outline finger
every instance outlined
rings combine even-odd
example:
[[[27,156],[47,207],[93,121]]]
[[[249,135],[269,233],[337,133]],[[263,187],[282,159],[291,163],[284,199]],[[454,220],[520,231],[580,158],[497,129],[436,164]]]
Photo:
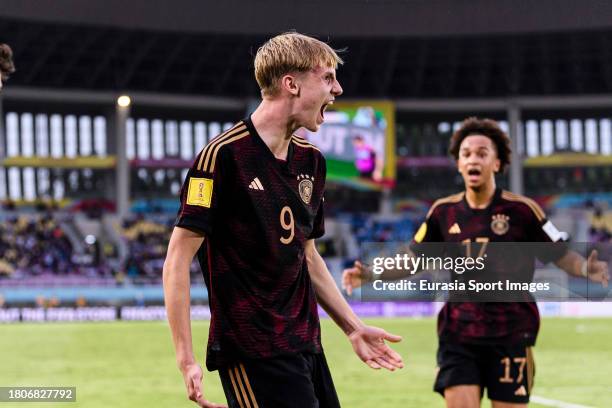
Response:
[[[344,279],[343,285],[345,292],[346,290],[347,295],[351,296],[352,294],[353,289],[352,280],[350,274],[350,272],[349,272],[345,274]]]
[[[385,331],[383,333],[383,338],[388,341],[395,343],[397,343],[401,341],[402,339],[402,337],[397,335],[392,334]]]
[[[593,262],[597,260],[598,253],[597,250],[593,250],[589,256],[587,261],[589,265]]]
[[[390,371],[395,371],[396,367],[385,359],[381,357],[378,357],[374,359],[376,363],[377,363],[382,367]]]
[[[184,379],[185,384],[187,393],[187,397],[192,401],[197,402],[195,396],[195,394],[192,380],[189,376],[185,376]]]
[[[351,268],[346,270],[345,281],[345,289],[348,295],[352,295],[353,290],[355,286],[353,283],[354,279],[360,277],[360,272],[355,268]]]
[[[343,289],[348,291],[348,287],[350,286],[351,276],[351,272],[352,268],[348,269],[346,269],[343,271],[342,278],[342,287]]]
[[[378,351],[377,357],[383,358],[384,359],[393,365],[398,368],[403,368],[403,361],[400,355],[393,350],[387,346],[385,346],[384,349]]]
[[[379,364],[372,360],[368,360],[364,362],[370,367],[370,368],[378,370],[382,368],[381,367]]]
[[[197,401],[194,390],[192,381],[190,380],[188,380],[186,384],[187,386],[187,392],[188,398],[192,401],[197,402]]]
[[[198,377],[199,376],[195,376],[195,378],[192,378],[193,390],[194,395],[197,401],[198,400],[204,400],[203,397],[201,381]]]
[[[363,266],[363,264],[358,260],[357,259],[354,263],[354,267],[358,269],[361,269]]]
[[[227,408],[227,406],[223,404],[219,404],[203,400],[202,404],[201,406],[205,408]]]
[[[388,359],[392,359],[391,360],[396,362],[402,366],[403,368],[403,359],[399,353],[388,347],[387,346],[386,353],[387,357],[388,355]]]

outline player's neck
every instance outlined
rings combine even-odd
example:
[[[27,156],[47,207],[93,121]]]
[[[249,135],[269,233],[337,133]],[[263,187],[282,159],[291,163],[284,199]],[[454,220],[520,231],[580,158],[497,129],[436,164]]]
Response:
[[[493,181],[477,188],[473,188],[469,187],[466,188],[466,200],[470,208],[475,209],[482,209],[487,208],[493,199],[495,194],[496,186],[494,179]]]
[[[280,102],[264,100],[252,114],[251,119],[258,134],[276,158],[286,160],[287,156],[288,148],[293,133],[296,129],[294,124],[290,119],[288,109],[283,106]]]

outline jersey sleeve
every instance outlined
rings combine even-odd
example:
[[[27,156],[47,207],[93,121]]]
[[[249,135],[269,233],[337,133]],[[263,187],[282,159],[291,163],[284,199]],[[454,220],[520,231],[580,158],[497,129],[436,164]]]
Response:
[[[314,222],[313,229],[308,239],[315,239],[319,238],[324,235],[325,231],[324,220],[324,198],[322,197],[320,201],[318,210],[316,214]]]
[[[318,204],[318,206],[315,217],[312,231],[308,238],[309,239],[315,239],[319,238],[323,236],[325,232],[324,217],[324,195],[322,194]],[[319,178],[322,182],[322,189],[325,190],[326,174],[326,164],[325,159],[321,156],[322,169],[319,173]]]
[[[440,232],[438,219],[439,215],[438,208],[431,208],[425,219],[417,230],[410,244],[410,249],[414,254],[418,255],[433,256],[444,251],[444,245],[433,245],[429,243],[444,242],[444,238]]]
[[[219,205],[222,189],[223,180],[227,165],[223,149],[219,153],[214,168],[210,171],[204,171],[203,167],[202,158],[206,149],[204,149],[196,159],[192,166],[189,170],[182,186],[180,194],[180,206],[175,223],[175,226],[197,231],[205,235],[209,235],[213,234],[212,221],[215,213]]]
[[[530,241],[541,243],[543,245],[537,245],[538,249],[535,254],[538,259],[542,262],[547,263],[556,261],[566,254],[568,250],[568,246],[566,242],[569,238],[567,232],[559,231],[556,227],[546,216],[544,212],[538,205],[534,203],[535,209],[533,209],[529,227],[530,233]]]

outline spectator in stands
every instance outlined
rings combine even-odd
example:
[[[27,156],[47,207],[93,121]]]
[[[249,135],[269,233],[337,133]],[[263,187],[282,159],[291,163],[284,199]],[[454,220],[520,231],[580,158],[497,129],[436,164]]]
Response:
[[[0,42],[0,91],[2,88],[3,84],[15,70],[13,59],[13,54],[12,50],[9,45]]]
[[[171,223],[158,223],[146,220],[142,215],[133,220],[126,220],[123,225],[122,235],[126,242],[128,254],[128,258],[125,261],[123,270],[126,276],[133,280],[154,280],[161,279],[164,260],[171,230]],[[200,270],[196,268],[192,272],[196,273]]]
[[[61,228],[49,214],[36,219],[29,219],[25,217],[11,218],[0,225],[0,257],[4,274],[16,275],[16,277],[28,275],[39,275],[45,273],[56,273],[65,274],[79,271],[72,259],[73,247]]]
[[[595,208],[594,213],[591,219],[590,231],[590,241],[597,243],[605,243],[610,241],[612,236],[612,232],[608,227],[608,218],[605,212],[601,206],[597,205]]]

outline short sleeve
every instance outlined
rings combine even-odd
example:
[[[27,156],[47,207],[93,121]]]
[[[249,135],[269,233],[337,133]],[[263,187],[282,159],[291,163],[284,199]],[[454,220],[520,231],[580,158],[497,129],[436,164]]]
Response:
[[[203,171],[204,164],[202,158],[206,148],[198,156],[189,170],[182,186],[180,196],[180,207],[176,219],[175,226],[198,231],[205,235],[213,235],[212,221],[215,212],[219,205],[223,181],[223,175],[226,171],[226,161],[224,152],[220,151],[217,157],[217,161],[211,171]]]
[[[443,252],[443,246],[439,245],[432,245],[428,243],[444,242],[444,237],[441,235],[438,220],[438,211],[435,209],[431,209],[426,218],[417,230],[410,244],[410,250],[414,253],[420,255],[433,255],[433,252],[437,252],[436,250]]]
[[[325,231],[324,220],[324,198],[321,198],[318,210],[316,214],[314,222],[313,229],[308,239],[315,239],[319,238],[324,235]]]
[[[566,243],[569,237],[567,232],[559,231],[555,225],[543,215],[543,211],[540,209],[542,216],[538,218],[535,214],[532,218],[530,228],[532,240],[535,242],[542,243],[542,245],[537,245],[536,257],[541,261],[545,263],[556,261],[566,254],[568,250],[568,246]]]
[[[437,220],[437,211],[430,211],[425,220],[420,226],[416,232],[413,238],[412,243],[417,244],[429,242],[443,242],[444,240],[443,236],[440,233],[440,229]]]
[[[319,238],[323,236],[325,232],[324,217],[324,197],[322,193],[316,213],[311,234],[308,237],[308,239],[315,239]],[[324,191],[325,187],[326,177],[326,164],[325,159],[321,156],[322,169],[319,172],[319,178],[322,183],[321,187]]]

